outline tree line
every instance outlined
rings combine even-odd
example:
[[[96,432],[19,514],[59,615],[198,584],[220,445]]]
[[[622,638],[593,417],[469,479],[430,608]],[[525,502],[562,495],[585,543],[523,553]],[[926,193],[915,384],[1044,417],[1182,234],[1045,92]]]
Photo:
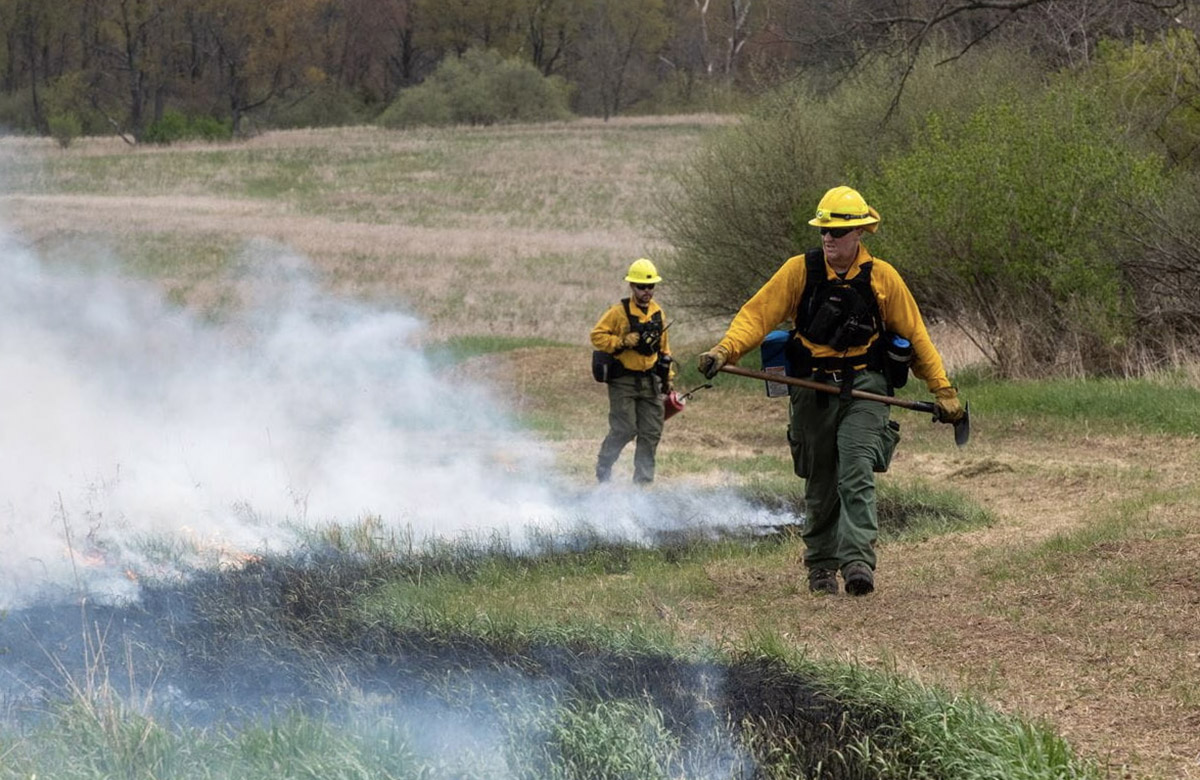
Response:
[[[416,0],[0,0],[0,126],[23,132],[117,133],[136,143],[168,115],[219,121],[234,135],[259,127],[334,124],[373,119],[407,89],[423,82],[444,60],[482,48],[525,63],[568,84],[574,113],[607,117],[631,111],[719,110],[801,71],[828,75],[832,83],[847,68],[878,54],[915,53],[933,33],[965,49],[980,39],[1011,35],[1058,63],[1088,58],[1099,39],[1161,29],[1188,4],[1169,0],[993,0],[982,2],[935,0]]]

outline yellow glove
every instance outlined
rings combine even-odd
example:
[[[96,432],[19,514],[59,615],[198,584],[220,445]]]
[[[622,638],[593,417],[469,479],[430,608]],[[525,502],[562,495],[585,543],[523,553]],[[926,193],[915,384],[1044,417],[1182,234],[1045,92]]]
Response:
[[[952,386],[935,391],[935,402],[938,412],[938,420],[949,423],[956,423],[963,417],[964,411],[958,399],[957,389]]]
[[[631,331],[622,338],[621,347],[625,349],[630,349],[635,347],[639,344],[640,337],[639,332]]]
[[[729,353],[727,349],[722,346],[718,345],[708,351],[701,354],[698,359],[698,367],[700,372],[708,379],[712,379],[727,362],[729,358]]]

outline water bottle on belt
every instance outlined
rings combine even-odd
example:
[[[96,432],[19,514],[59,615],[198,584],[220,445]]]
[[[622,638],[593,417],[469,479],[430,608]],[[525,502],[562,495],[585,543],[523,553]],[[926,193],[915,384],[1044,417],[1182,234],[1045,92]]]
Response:
[[[895,333],[889,333],[885,335],[888,339],[885,349],[885,372],[889,385],[893,388],[901,388],[906,384],[913,352],[911,342]]]

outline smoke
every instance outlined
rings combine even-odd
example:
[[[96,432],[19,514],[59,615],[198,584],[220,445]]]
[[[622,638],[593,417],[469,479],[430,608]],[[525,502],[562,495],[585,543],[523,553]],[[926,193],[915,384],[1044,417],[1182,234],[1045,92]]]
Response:
[[[557,476],[552,450],[520,428],[486,387],[448,379],[421,348],[422,322],[408,314],[330,296],[302,258],[279,246],[255,243],[242,252],[230,313],[213,323],[167,301],[158,286],[114,272],[112,265],[86,256],[76,263],[45,263],[11,234],[0,236],[0,507],[0,610],[23,610],[0,624],[0,646],[17,649],[5,658],[0,702],[19,700],[21,690],[37,691],[46,647],[67,649],[55,656],[67,678],[86,677],[88,621],[117,627],[107,641],[152,648],[169,660],[184,628],[138,600],[161,603],[164,586],[187,571],[215,569],[235,555],[286,554],[304,544],[315,529],[373,521],[375,531],[417,541],[504,536],[518,550],[524,541],[581,528],[610,539],[650,543],[666,531],[727,525],[777,525],[794,519],[749,506],[730,491],[573,485]],[[248,662],[275,657],[257,647],[193,669],[196,642],[230,638],[222,630],[191,636],[158,687],[166,705],[218,716],[225,700],[201,696],[206,681],[240,699],[262,686],[282,704],[317,697],[300,663]],[[388,680],[346,695],[371,699],[405,723],[427,725],[414,735],[432,755],[475,743],[478,755],[492,755],[506,728],[495,716],[463,724],[459,712],[422,698],[421,681]],[[710,776],[732,776],[748,760],[699,704],[686,702],[678,718],[703,720],[688,728],[716,735],[696,761],[718,768]],[[557,713],[541,714],[540,698],[554,699],[556,682],[515,677],[491,682],[500,713],[521,701],[539,723]],[[689,670],[677,689],[697,688],[700,700],[714,692]],[[357,668],[347,660],[319,659],[350,679]],[[414,688],[418,698],[399,708],[390,691]],[[65,605],[87,595],[88,615]]]
[[[533,528],[558,528],[582,522],[622,539],[644,538],[648,527],[750,519],[757,513],[728,494],[696,499],[678,491],[574,490],[555,478],[551,451],[519,428],[485,387],[446,380],[419,346],[423,323],[410,315],[332,296],[323,291],[303,259],[276,245],[250,244],[238,260],[237,300],[217,325],[166,301],[159,287],[119,274],[90,257],[77,264],[45,263],[10,234],[0,234],[5,272],[0,284],[0,608],[18,606],[54,590],[100,598],[136,598],[134,575],[163,574],[237,553],[287,552],[313,527],[375,519],[383,529],[417,539],[501,533],[517,539]]]

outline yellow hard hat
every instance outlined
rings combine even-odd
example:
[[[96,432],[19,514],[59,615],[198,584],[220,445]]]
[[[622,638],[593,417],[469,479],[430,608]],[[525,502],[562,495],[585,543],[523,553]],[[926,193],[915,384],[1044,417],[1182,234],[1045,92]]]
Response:
[[[869,232],[873,233],[877,230],[881,215],[866,203],[860,193],[850,187],[842,185],[828,190],[818,204],[815,217],[807,223],[819,227],[863,227]]]
[[[653,263],[649,259],[641,258],[632,263],[625,278],[627,282],[642,284],[655,284],[662,281]]]

